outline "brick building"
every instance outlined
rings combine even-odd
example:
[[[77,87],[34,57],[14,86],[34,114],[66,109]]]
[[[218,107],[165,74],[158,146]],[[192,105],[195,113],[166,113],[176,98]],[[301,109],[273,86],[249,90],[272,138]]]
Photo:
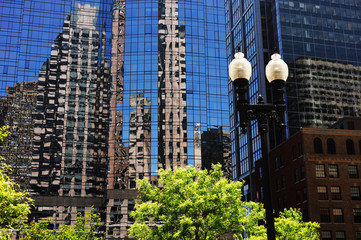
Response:
[[[361,239],[361,196],[360,191],[361,181],[359,172],[361,168],[361,130],[303,128],[282,144],[270,151],[270,172],[272,183],[273,204],[276,214],[283,209],[292,207],[301,209],[305,220],[320,222],[321,239],[357,239]],[[261,163],[259,160],[256,164],[257,199],[261,201],[263,196]]]

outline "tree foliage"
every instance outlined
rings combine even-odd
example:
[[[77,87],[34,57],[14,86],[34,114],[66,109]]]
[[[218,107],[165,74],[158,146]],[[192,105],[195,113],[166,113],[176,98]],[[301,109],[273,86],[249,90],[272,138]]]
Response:
[[[30,212],[30,208],[32,201],[27,192],[19,191],[19,186],[7,175],[7,171],[11,171],[11,169],[7,166],[1,162],[0,163],[1,164],[0,171],[0,239],[8,239],[13,229],[17,229],[22,227],[27,221],[27,216]],[[4,137],[8,136],[7,127],[0,127],[0,140],[3,141]],[[0,162],[2,160],[0,157]]]
[[[223,239],[227,238],[242,239],[244,235],[253,240],[262,240],[267,239],[266,228],[258,223],[265,221],[265,211],[262,204],[242,201],[242,191],[243,182],[232,182],[222,177],[221,165],[213,165],[213,169],[209,172],[205,170],[197,171],[193,168],[178,168],[158,171],[159,179],[162,188],[154,187],[145,179],[138,181],[140,194],[135,206],[135,210],[131,214],[135,221],[129,230],[130,236],[144,240],[150,239],[154,240],[161,239]],[[277,239],[317,239],[319,225],[315,223],[303,223],[300,211],[293,209],[285,210],[276,220]]]
[[[305,239],[312,240],[319,240],[319,235],[318,230],[320,226],[318,223],[312,222],[304,222],[302,219],[302,214],[299,209],[288,209],[290,210],[285,209],[281,212],[279,217],[275,219],[275,229],[278,235],[278,239],[283,240],[301,240]]]
[[[174,171],[161,169],[158,172],[162,188],[153,187],[146,179],[139,181],[139,190],[141,193],[135,207],[136,210],[130,214],[136,221],[129,230],[130,235],[138,239],[221,239],[226,236],[237,236],[240,238],[243,233],[264,216],[264,211],[261,205],[253,202],[245,202],[241,200],[243,182],[231,182],[222,176],[221,165],[214,165],[212,170],[208,174],[208,170],[197,171],[193,168],[175,168]]]
[[[96,240],[103,239],[95,236],[102,224],[98,213],[94,213],[94,209],[92,207],[91,211],[83,216],[79,213],[78,214],[76,221],[74,225],[62,225],[57,229],[53,230],[49,230],[48,227],[53,222],[50,220],[41,221],[37,223],[32,222],[28,227],[22,230],[22,240],[37,240],[41,239],[50,240],[90,240],[88,239]]]

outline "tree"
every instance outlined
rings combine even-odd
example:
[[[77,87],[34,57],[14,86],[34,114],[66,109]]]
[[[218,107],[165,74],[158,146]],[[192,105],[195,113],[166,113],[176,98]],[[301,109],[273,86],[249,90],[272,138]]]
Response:
[[[292,209],[287,210],[287,209],[280,213],[280,217],[275,219],[275,229],[278,234],[278,239],[283,240],[301,240],[305,239],[312,240],[319,240],[319,235],[318,230],[320,226],[318,223],[312,222],[304,222],[302,219],[302,214],[299,209]]]
[[[221,165],[214,165],[210,173],[206,170],[197,171],[193,168],[178,168],[158,171],[159,179],[162,188],[154,187],[145,179],[138,181],[140,194],[136,203],[135,209],[131,214],[135,222],[129,230],[129,235],[141,240],[154,239],[226,239],[243,239],[243,235],[253,240],[267,240],[266,229],[261,223],[265,221],[265,211],[262,204],[242,201],[242,191],[243,182],[232,182],[222,177]],[[279,218],[275,218],[275,227],[277,231],[277,239],[281,240],[292,239],[318,239],[318,231],[319,225],[315,223],[303,223],[302,216],[299,210],[291,209],[281,213]]]
[[[30,208],[32,201],[27,192],[18,191],[19,187],[6,173],[11,170],[8,166],[2,163],[2,158],[0,157],[0,217],[0,239],[9,239],[11,234],[12,230],[20,228],[25,224],[27,220],[27,216],[30,212]],[[8,135],[7,127],[0,127],[0,142]]]
[[[242,238],[242,233],[249,233],[247,229],[253,229],[260,219],[264,218],[264,210],[261,204],[250,202],[245,202],[241,200],[243,182],[231,182],[222,176],[221,165],[213,165],[213,169],[209,172],[206,170],[196,171],[193,167],[183,168],[175,168],[174,171],[161,169],[158,171],[160,183],[163,187],[161,188],[154,187],[145,179],[139,181],[139,186],[140,196],[131,215],[136,221],[131,227],[129,231],[130,236],[140,239],[221,239],[228,236]]]
[[[49,230],[48,227],[52,222],[51,220],[47,220],[36,223],[32,223],[26,228],[22,230],[22,234],[23,240],[37,240],[39,239],[50,240],[98,240],[103,239],[95,236],[102,224],[98,213],[94,213],[94,209],[92,207],[91,211],[83,216],[79,213],[78,214],[76,221],[74,225],[62,225],[57,229],[53,230]]]

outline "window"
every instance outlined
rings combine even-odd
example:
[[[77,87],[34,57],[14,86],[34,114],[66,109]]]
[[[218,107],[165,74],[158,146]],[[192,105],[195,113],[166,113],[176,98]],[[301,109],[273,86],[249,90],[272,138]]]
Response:
[[[339,223],[344,222],[343,214],[343,210],[340,208],[335,208],[334,210],[333,208],[333,213],[334,221],[335,223]]]
[[[278,157],[277,157],[274,159],[275,169],[278,169],[279,168],[279,164]]]
[[[295,177],[295,182],[299,181],[299,177],[298,170],[297,167],[294,171]]]
[[[338,165],[330,164],[329,167],[329,177],[332,178],[337,178],[339,177],[338,170]]]
[[[319,178],[325,178],[325,166],[322,164],[316,164],[316,177]]]
[[[303,201],[307,201],[307,188],[303,188]]]
[[[293,159],[296,159],[297,157],[297,147],[295,146],[294,145],[292,149]]]
[[[327,190],[327,186],[317,186],[318,198],[320,200],[327,200],[328,198]]]
[[[358,176],[358,172],[357,165],[348,165],[348,168],[349,178],[359,178]]]
[[[323,153],[322,142],[320,138],[315,138],[314,141],[314,152],[317,153]]]
[[[322,231],[321,234],[321,240],[332,240],[332,236],[331,231]]]
[[[299,203],[301,202],[301,191],[300,190],[296,190],[296,202]]]
[[[356,232],[356,240],[361,240],[361,232]]]
[[[320,208],[320,222],[330,222],[330,213],[329,208]]]
[[[336,240],[345,240],[346,238],[345,232],[343,231],[336,231],[335,236],[336,236]]]
[[[354,222],[357,223],[361,223],[361,208],[356,208],[358,209],[353,209],[354,217]]]
[[[300,167],[301,179],[304,179],[305,177],[305,167],[303,166]]]
[[[327,141],[327,148],[328,154],[335,154],[336,152],[336,148],[335,143],[333,139],[329,138]]]
[[[360,187],[358,186],[351,186],[350,189],[351,195],[351,199],[354,200],[361,200],[360,189]]]
[[[340,200],[342,199],[341,194],[340,186],[331,186],[331,194],[332,200]]]
[[[276,179],[276,189],[277,191],[281,189],[280,184],[280,180],[278,179]]]
[[[346,142],[347,154],[355,154],[355,150],[353,141],[350,139],[349,138]]]
[[[284,166],[284,157],[282,153],[279,158],[279,162],[280,160],[279,165],[280,167]]]
[[[282,176],[281,179],[281,187],[283,188],[287,187],[286,186],[285,176]]]
[[[299,156],[303,155],[303,148],[302,143],[299,143],[298,146],[299,152]]]
[[[287,208],[287,198],[285,195],[283,198],[283,207],[286,208]]]

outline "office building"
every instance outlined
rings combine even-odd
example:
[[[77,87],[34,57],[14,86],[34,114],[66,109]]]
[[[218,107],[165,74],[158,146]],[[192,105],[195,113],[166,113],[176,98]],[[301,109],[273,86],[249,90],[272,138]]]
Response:
[[[37,81],[30,82],[17,83],[15,87],[7,87],[6,90],[7,96],[2,97],[0,105],[1,117],[1,126],[9,126],[8,130],[10,133],[0,145],[0,149],[1,155],[6,163],[10,165],[12,170],[9,173],[10,177],[16,181],[22,190],[29,190],[30,188],[31,164],[32,160],[33,140],[34,136],[33,115],[35,113],[37,90]]]
[[[112,79],[111,120],[109,140],[109,163],[107,209],[111,214],[107,216],[107,236],[117,238],[125,235],[130,219],[128,215],[134,206],[135,190],[137,186],[137,179],[148,178],[153,184],[157,184],[156,170],[160,168],[192,165],[201,170],[202,165],[202,133],[209,130],[222,128],[225,134],[229,131],[229,121],[227,95],[227,79],[225,53],[224,7],[222,2],[204,1],[189,1],[185,2],[173,0],[147,1],[119,1],[113,5],[113,26],[111,73]],[[118,213],[114,214],[112,209],[118,209]],[[130,196],[125,199],[122,195]]]
[[[229,114],[226,52],[223,1],[208,1],[204,0],[186,1],[167,0],[115,1],[106,0],[72,1],[60,0],[55,3],[44,1],[27,1],[17,4],[6,1],[0,3],[0,10],[5,30],[0,33],[0,49],[2,58],[0,62],[0,95],[5,95],[5,88],[20,82],[38,81],[35,112],[33,120],[34,128],[34,150],[32,156],[32,173],[31,184],[36,207],[34,218],[53,217],[55,225],[69,223],[75,219],[76,213],[88,211],[92,205],[103,214],[107,238],[123,238],[131,223],[130,213],[137,195],[137,179],[148,178],[154,184],[158,184],[156,171],[160,168],[192,165],[201,170],[202,165],[202,132],[222,129],[222,136],[229,134]],[[227,146],[222,149],[224,157],[228,157]]]
[[[276,215],[285,208],[299,208],[303,214],[304,220],[319,222],[321,239],[359,239],[361,235],[361,228],[360,224],[361,218],[360,202],[361,198],[359,172],[361,167],[359,163],[361,134],[361,130],[304,128],[298,132],[270,152],[270,168],[274,207]],[[262,181],[263,183],[261,163],[256,162],[257,188],[257,200],[262,201],[263,196]]]
[[[222,166],[223,175],[229,179],[232,179],[231,164],[232,164],[230,156],[230,136],[228,132],[224,130],[221,127],[217,129],[210,129],[202,133],[201,138],[202,167],[202,169],[206,169],[208,170],[212,169],[212,164],[221,164]]]
[[[286,94],[287,110],[286,114],[287,128],[287,136],[291,136],[302,127],[328,127],[344,116],[359,116],[360,112],[357,98],[359,90],[361,54],[361,36],[360,32],[361,6],[360,1],[327,1],[319,0],[310,2],[302,0],[288,1],[277,0],[273,1],[264,0],[258,1],[235,1],[225,0],[227,45],[227,59],[229,64],[239,45],[252,66],[252,75],[250,80],[249,95],[252,103],[256,103],[259,94],[263,95],[267,102],[271,102],[272,96],[264,72],[265,66],[276,48],[289,66],[289,75],[286,88]],[[231,127],[232,146],[239,146],[239,158],[232,148],[232,162],[234,179],[245,179],[250,186],[254,181],[253,177],[255,160],[261,159],[260,140],[257,129],[257,123],[253,121],[247,135],[241,135]],[[274,147],[283,141],[271,124],[269,135],[270,148]],[[255,188],[251,187],[251,198],[256,199]],[[234,108],[232,93],[230,93],[230,109]],[[235,117],[231,114],[231,125]]]

